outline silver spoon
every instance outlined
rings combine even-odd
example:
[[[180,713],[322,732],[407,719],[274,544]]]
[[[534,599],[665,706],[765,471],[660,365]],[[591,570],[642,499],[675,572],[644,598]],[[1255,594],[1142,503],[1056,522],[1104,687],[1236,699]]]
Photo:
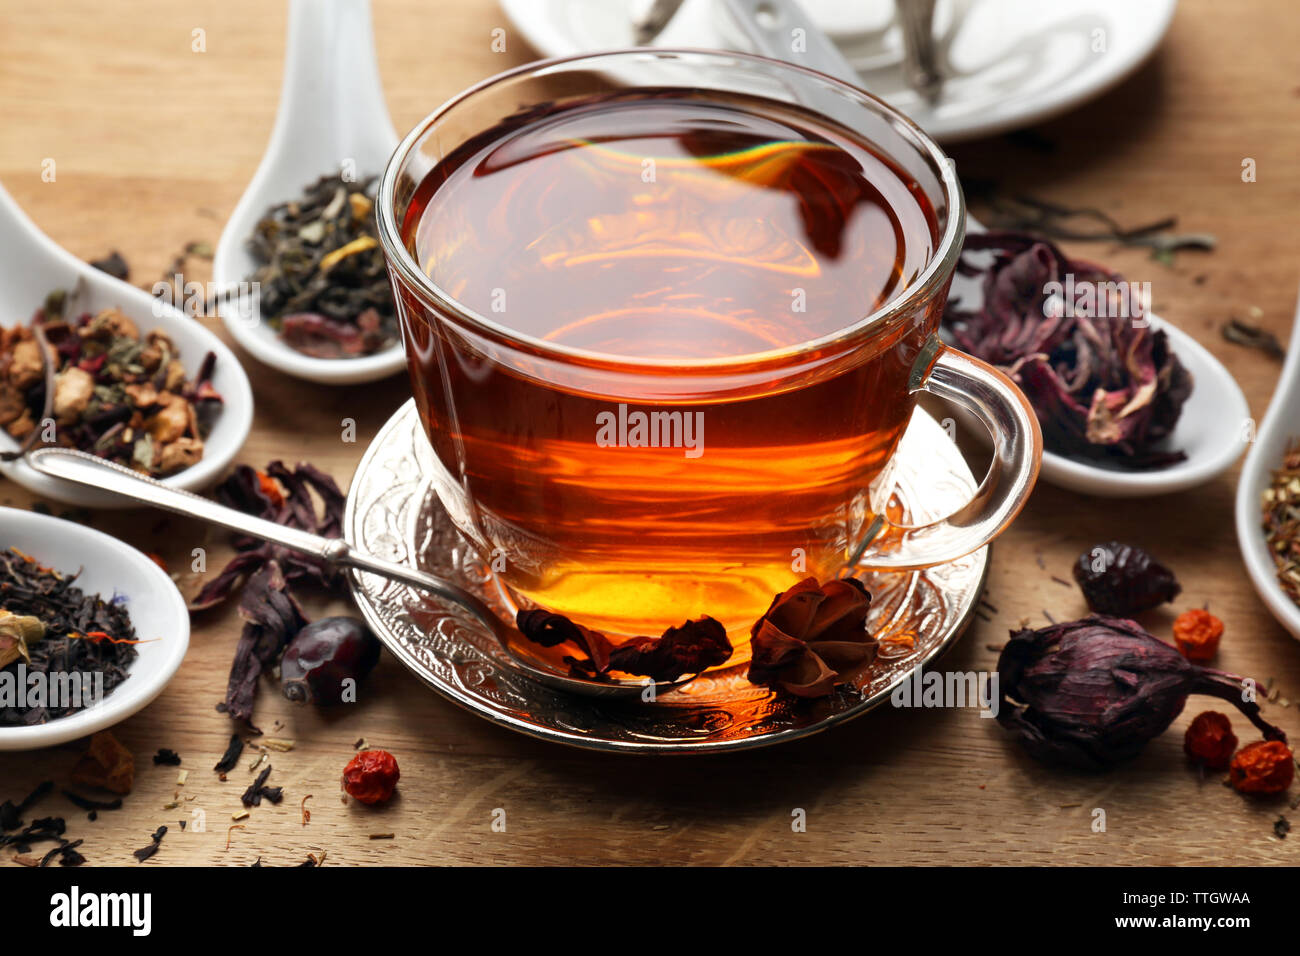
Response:
[[[933,25],[936,0],[897,0],[897,8],[902,28],[904,44],[903,72],[905,81],[932,104],[938,101],[942,88],[943,78],[939,68]]]
[[[634,36],[637,45],[647,45],[662,32],[681,6],[684,0],[653,0],[651,6],[640,16],[633,19]]]
[[[420,570],[359,551],[342,538],[328,538],[240,512],[203,497],[171,487],[124,467],[81,451],[52,447],[30,451],[26,457],[31,466],[41,473],[122,496],[143,505],[170,511],[270,542],[327,562],[332,566],[370,573],[422,590],[464,608],[488,628],[519,669],[538,682],[559,690],[590,697],[619,698],[639,696],[648,701],[693,679],[695,675],[676,682],[583,679],[542,667],[519,656],[510,641],[520,633],[503,621],[481,598],[453,583]]]

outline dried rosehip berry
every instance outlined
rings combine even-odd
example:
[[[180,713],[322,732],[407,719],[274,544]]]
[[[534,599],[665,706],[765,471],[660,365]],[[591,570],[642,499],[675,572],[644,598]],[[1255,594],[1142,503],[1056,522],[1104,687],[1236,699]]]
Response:
[[[343,786],[345,791],[362,803],[371,804],[385,802],[391,798],[400,777],[398,765],[392,754],[382,750],[366,750],[355,755],[345,768],[343,775]]]
[[[1229,776],[1232,786],[1241,793],[1254,794],[1274,794],[1286,791],[1292,783],[1295,767],[1292,751],[1285,743],[1277,740],[1255,742],[1244,747],[1232,758],[1229,770]]]
[[[1128,617],[1170,601],[1180,593],[1181,588],[1172,572],[1139,547],[1112,541],[1098,545],[1080,554],[1073,569],[1074,578],[1079,585],[1089,606],[1094,612],[1115,616]]]
[[[1173,633],[1175,643],[1181,653],[1189,660],[1203,664],[1213,659],[1217,651],[1224,628],[1222,621],[1207,611],[1200,609],[1194,609],[1182,613],[1174,620]]]
[[[1189,726],[1185,735],[1184,748],[1189,758],[1200,763],[1208,769],[1219,771],[1227,770],[1237,746],[1238,740],[1232,731],[1229,719],[1221,712],[1207,711],[1198,715]]]
[[[281,660],[281,677],[283,694],[291,700],[312,702],[321,705],[339,703],[344,699],[345,681],[359,682],[374,668],[379,656],[379,642],[360,620],[342,616],[324,618],[303,627],[288,645]]]

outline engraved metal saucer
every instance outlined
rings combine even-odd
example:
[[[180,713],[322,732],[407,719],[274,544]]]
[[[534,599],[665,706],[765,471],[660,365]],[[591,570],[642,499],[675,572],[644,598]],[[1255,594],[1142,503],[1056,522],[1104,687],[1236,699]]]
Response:
[[[462,609],[436,602],[411,588],[361,572],[351,572],[352,591],[361,613],[389,651],[424,682],[453,702],[497,724],[538,738],[590,749],[627,752],[696,753],[760,747],[813,734],[863,714],[887,700],[892,690],[918,666],[934,661],[959,638],[976,609],[989,568],[989,546],[962,559],[921,571],[859,574],[873,596],[868,626],[882,643],[876,662],[829,698],[802,701],[746,681],[746,663],[707,673],[652,702],[603,700],[568,695],[536,683],[518,670],[490,632]],[[348,495],[344,532],[350,543],[390,560],[413,564],[463,585],[507,613],[490,574],[447,517],[425,476],[431,472],[432,453],[412,401],[407,403],[380,430],[358,467]],[[977,484],[947,432],[925,411],[917,409],[892,463],[892,497],[909,523],[921,523],[951,512],[969,500]]]

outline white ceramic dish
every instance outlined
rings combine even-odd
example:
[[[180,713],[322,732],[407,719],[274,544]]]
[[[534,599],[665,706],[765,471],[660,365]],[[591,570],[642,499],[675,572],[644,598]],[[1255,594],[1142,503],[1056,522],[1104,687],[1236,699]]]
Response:
[[[213,264],[214,283],[221,289],[232,289],[249,280],[256,267],[245,245],[259,220],[271,206],[302,196],[303,190],[322,176],[350,169],[358,179],[381,174],[398,142],[385,102],[376,61],[368,0],[291,0],[281,99],[273,131],[262,161],[226,225],[216,249]],[[373,355],[346,359],[323,359],[304,355],[282,342],[272,328],[236,307],[224,303],[217,308],[231,336],[258,361],[287,374],[318,383],[340,385],[374,381],[400,373],[406,366],[401,343]]]
[[[1277,581],[1275,565],[1267,547],[1261,525],[1261,495],[1270,484],[1273,470],[1279,467],[1289,445],[1300,436],[1300,312],[1297,312],[1284,365],[1268,409],[1244,463],[1238,483],[1235,504],[1235,522],[1239,545],[1247,571],[1259,595],[1272,614],[1294,636],[1300,639],[1300,609],[1286,594]]]
[[[1166,332],[1171,348],[1193,377],[1193,389],[1172,435],[1161,446],[1184,451],[1187,460],[1162,468],[1138,471],[1073,459],[1044,450],[1039,478],[1072,491],[1103,497],[1130,497],[1162,495],[1185,490],[1208,482],[1231,467],[1247,447],[1249,408],[1241,389],[1226,368],[1211,353],[1190,336],[1153,313],[1147,316],[1153,328]],[[981,275],[967,277],[959,273],[953,277],[949,300],[960,300],[964,309],[973,307],[982,300]],[[983,231],[984,227],[968,216],[968,231]],[[982,437],[987,432],[971,418],[972,429]]]
[[[65,574],[83,570],[76,584],[88,593],[124,598],[139,640],[150,642],[137,645],[138,656],[131,666],[126,680],[94,705],[69,716],[33,726],[0,726],[0,751],[29,750],[61,744],[110,727],[142,709],[160,693],[179,668],[188,648],[190,627],[186,604],[169,576],[143,553],[108,535],[73,522],[22,510],[0,508],[0,551],[15,547],[46,565]]]
[[[212,381],[225,402],[205,443],[204,456],[197,464],[163,480],[170,486],[192,491],[209,487],[223,474],[249,435],[254,403],[248,378],[234,353],[200,322],[159,301],[146,292],[106,274],[71,255],[42,233],[0,186],[0,291],[0,325],[25,324],[53,289],[71,290],[80,283],[82,291],[78,304],[87,311],[118,307],[144,332],[161,328],[179,348],[181,360],[190,376],[195,374],[209,351],[217,356]],[[75,506],[97,508],[123,508],[122,499],[42,475],[21,459],[0,463],[0,473],[44,498]],[[0,450],[15,450],[18,444],[0,428]]]
[[[862,87],[904,112],[937,140],[950,143],[1003,132],[1057,116],[1108,90],[1133,72],[1156,48],[1166,33],[1177,6],[1173,0],[938,0],[936,31],[952,33],[945,50],[950,73],[938,103],[930,104],[903,80],[901,31],[894,19],[893,0],[800,0],[812,20],[834,38],[861,75]],[[527,43],[543,56],[559,56],[634,45],[633,16],[645,7],[645,0],[500,0],[501,8]],[[749,50],[742,34],[722,17],[712,0],[688,0],[653,42],[655,46]]]

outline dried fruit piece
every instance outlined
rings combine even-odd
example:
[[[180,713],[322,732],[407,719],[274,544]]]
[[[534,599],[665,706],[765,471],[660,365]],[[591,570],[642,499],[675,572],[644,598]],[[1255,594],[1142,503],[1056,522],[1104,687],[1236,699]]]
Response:
[[[1217,652],[1224,627],[1222,621],[1204,609],[1194,609],[1182,613],[1174,620],[1173,633],[1175,643],[1181,653],[1189,660],[1202,663],[1212,660]]]
[[[1080,554],[1073,569],[1073,574],[1082,591],[1090,609],[1099,614],[1128,617],[1170,601],[1182,591],[1172,572],[1142,548],[1112,541],[1094,547]]]
[[[1233,787],[1241,793],[1260,795],[1276,794],[1286,791],[1292,782],[1295,769],[1293,754],[1288,746],[1280,740],[1265,740],[1255,742],[1244,747],[1233,757],[1229,769],[1229,778]]]
[[[320,619],[302,628],[286,647],[281,663],[282,692],[289,700],[310,702],[320,705],[339,703],[344,699],[347,681],[353,681],[352,687],[367,676],[378,661],[380,643],[360,620],[339,616]]]
[[[129,794],[133,787],[135,767],[133,755],[109,731],[100,731],[92,736],[89,747],[74,767],[71,776],[72,782],[87,786],[98,787],[120,794]]]
[[[400,771],[393,755],[384,750],[366,750],[355,755],[345,768],[343,776],[343,787],[346,792],[362,803],[373,804],[384,802],[390,799],[400,778]]]
[[[1207,711],[1198,715],[1189,726],[1185,734],[1184,749],[1189,758],[1200,763],[1208,769],[1218,771],[1227,770],[1238,742],[1232,731],[1230,722],[1226,715],[1213,711]]]

